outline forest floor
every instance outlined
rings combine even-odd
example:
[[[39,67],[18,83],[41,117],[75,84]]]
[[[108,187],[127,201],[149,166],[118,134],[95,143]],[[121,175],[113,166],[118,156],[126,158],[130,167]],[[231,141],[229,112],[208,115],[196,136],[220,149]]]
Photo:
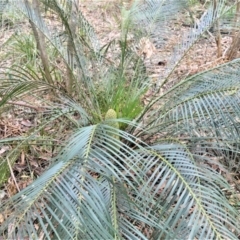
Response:
[[[188,12],[184,11],[175,19],[166,24],[167,37],[164,39],[164,43],[152,42],[149,40],[151,44],[146,43],[141,45],[142,49],[139,49],[140,52],[146,52],[149,56],[146,60],[146,64],[149,72],[149,76],[153,78],[157,78],[165,71],[165,67],[170,60],[174,49],[180,44],[186,40],[187,36],[191,29],[190,18]],[[231,44],[232,39],[229,32],[222,35],[222,39],[221,43],[223,55],[220,57],[217,56],[218,49],[214,35],[209,31],[205,33],[188,53],[175,71],[175,77],[180,78],[194,74],[198,72],[205,71],[228,61],[226,57],[226,53]],[[119,9],[117,0],[108,1],[108,3],[102,1],[86,0],[81,6],[82,11],[87,20],[92,24],[102,44],[103,45],[112,40],[119,38],[119,25],[118,21],[121,13]],[[204,8],[200,5],[192,7],[191,12],[200,15],[204,12]]]
[[[167,36],[164,41],[160,43],[145,39],[145,42],[141,44],[139,43],[137,47],[140,54],[146,54],[145,62],[148,74],[153,83],[159,80],[159,76],[164,75],[165,69],[170,61],[174,49],[184,40],[191,29],[191,24],[189,24],[189,18],[188,13],[184,12],[175,19],[167,23],[166,27],[167,31]],[[217,55],[218,50],[215,38],[211,32],[207,32],[194,46],[188,53],[183,60],[175,70],[171,77],[173,82],[175,82],[186,77],[215,67],[228,61],[225,56],[228,48],[230,47],[232,39],[230,33],[222,35],[222,39],[221,43],[223,52],[223,56],[219,57]],[[85,0],[81,7],[82,12],[85,17],[91,24],[95,30],[102,46],[112,40],[119,39],[120,35],[119,30],[119,22],[120,12],[117,0],[111,1],[107,1]],[[20,118],[11,121],[7,117],[0,119],[0,137],[5,138],[11,136],[18,136],[25,132],[32,124],[31,120]],[[41,160],[30,159],[30,161],[26,161],[24,150],[20,158],[13,167],[13,171],[18,173],[23,172],[25,168],[30,167],[35,174],[39,176],[43,172],[47,162],[51,157],[51,153],[47,151],[43,152]],[[3,188],[0,192],[0,201],[1,199],[1,191],[7,192],[9,197],[13,195],[20,189],[22,189],[32,182],[32,178],[23,175],[14,179],[12,174]],[[3,147],[0,150],[0,155],[2,158],[8,149]],[[198,12],[204,11],[200,5],[191,10]],[[144,98],[144,103],[148,103],[149,91]],[[11,35],[11,32],[7,33],[5,32],[5,36]],[[0,38],[0,43],[5,40]]]

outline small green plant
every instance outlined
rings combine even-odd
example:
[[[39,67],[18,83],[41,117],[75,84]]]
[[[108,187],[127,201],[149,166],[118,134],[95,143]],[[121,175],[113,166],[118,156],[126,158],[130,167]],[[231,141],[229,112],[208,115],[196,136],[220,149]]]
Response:
[[[16,63],[18,62],[19,65],[24,64],[33,66],[37,66],[36,65],[37,52],[36,43],[32,35],[28,34],[16,33],[8,40],[7,45],[13,50],[11,51],[15,51],[15,55],[17,58],[20,57],[19,59],[15,59]]]
[[[1,175],[0,180],[0,185],[1,187],[3,183],[4,184],[8,179],[10,175],[10,172],[9,167],[6,161],[0,160],[0,177]]]

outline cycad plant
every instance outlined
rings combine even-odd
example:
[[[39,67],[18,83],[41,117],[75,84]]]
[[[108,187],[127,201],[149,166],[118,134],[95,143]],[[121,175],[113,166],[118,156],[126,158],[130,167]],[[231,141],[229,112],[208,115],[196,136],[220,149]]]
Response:
[[[135,47],[143,37],[162,44],[167,33],[166,23],[188,7],[188,0],[155,0],[135,1],[127,5],[117,4],[119,36],[103,45],[81,9],[81,1],[69,0],[13,1],[9,0],[9,5],[15,9],[17,15],[28,18],[35,40],[38,54],[34,68],[20,64],[12,59],[11,65],[1,69],[1,111],[3,118],[7,111],[13,111],[7,106],[15,106],[18,112],[20,106],[37,119],[26,135],[3,139],[1,141],[2,146],[8,145],[13,148],[1,161],[0,170],[13,166],[24,149],[30,154],[36,154],[31,150],[35,145],[53,149],[53,156],[48,167],[42,175],[34,178],[31,184],[6,200],[2,200],[0,210],[1,217],[0,234],[5,239],[237,239],[240,233],[240,225],[237,192],[234,186],[235,181],[233,176],[239,172],[239,142],[240,102],[239,59],[194,75],[183,78],[177,81],[172,78],[174,71],[188,52],[207,30],[230,10],[234,9],[237,2],[230,4],[223,0],[209,4],[208,9],[175,49],[164,73],[153,83],[148,74],[144,58]],[[148,103],[143,105],[142,100],[147,91],[152,93]],[[54,23],[49,21],[48,16],[54,16]],[[55,54],[53,58],[48,49],[54,50]]]

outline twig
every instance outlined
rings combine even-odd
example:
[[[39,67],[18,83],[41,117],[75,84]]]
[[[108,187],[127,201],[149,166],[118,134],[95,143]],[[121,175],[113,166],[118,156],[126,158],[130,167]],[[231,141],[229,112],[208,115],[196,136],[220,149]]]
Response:
[[[19,193],[20,191],[20,190],[15,177],[10,163],[8,158],[7,156],[7,161],[11,174],[11,176],[15,184],[18,191]]]
[[[39,111],[39,108],[31,105],[19,102],[8,101],[7,103],[9,104],[21,106],[31,108],[37,111]]]
[[[216,30],[216,35],[215,39],[217,47],[217,56],[218,58],[222,56],[223,52],[222,54],[222,47],[221,43],[222,39],[220,28],[219,20],[218,18],[215,24]],[[214,12],[217,8],[217,2],[218,4],[217,0],[214,0],[213,4],[214,10]]]
[[[214,63],[218,62],[220,60],[224,59],[224,56],[220,57],[211,62],[206,63],[199,66],[199,68],[205,67]]]
[[[44,108],[40,107],[36,107],[23,102],[18,102],[10,101],[5,102],[8,104],[21,106],[31,108],[39,112],[41,108],[42,109]],[[0,102],[2,100],[0,97]]]

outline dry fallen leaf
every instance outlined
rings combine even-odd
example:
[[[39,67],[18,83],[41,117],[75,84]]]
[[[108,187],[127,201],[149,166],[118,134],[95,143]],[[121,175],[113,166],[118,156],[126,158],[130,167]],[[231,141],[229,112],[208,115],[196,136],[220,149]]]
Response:
[[[0,190],[0,200],[3,199],[6,194],[7,193],[3,190]]]
[[[28,120],[23,120],[22,119],[21,124],[26,127],[30,127],[34,125]]]
[[[2,154],[8,150],[9,150],[9,146],[3,146],[0,150],[0,156]]]
[[[16,194],[17,193],[17,189],[12,179],[10,178],[9,177],[7,189],[9,195],[12,196]]]
[[[139,55],[143,55],[145,59],[146,57],[147,59],[151,57],[156,50],[155,46],[153,44],[148,38],[144,37],[140,39],[139,44]]]
[[[0,224],[3,223],[4,219],[3,215],[0,213]]]

